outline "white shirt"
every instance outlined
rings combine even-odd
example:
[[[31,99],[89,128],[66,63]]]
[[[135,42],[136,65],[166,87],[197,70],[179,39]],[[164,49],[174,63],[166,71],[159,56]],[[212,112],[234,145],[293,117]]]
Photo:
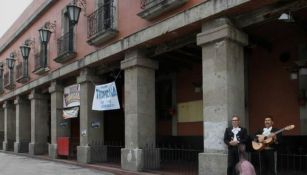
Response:
[[[234,137],[233,141],[239,141],[237,139],[237,135],[240,130],[241,132],[241,128],[237,127],[232,129],[232,133],[234,134]]]
[[[263,133],[261,133],[265,136],[269,136],[271,133],[272,127],[268,128],[263,128]]]

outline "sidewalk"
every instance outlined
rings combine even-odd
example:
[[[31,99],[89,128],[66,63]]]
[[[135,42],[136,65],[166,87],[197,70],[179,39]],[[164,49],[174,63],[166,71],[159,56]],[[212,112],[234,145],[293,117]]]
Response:
[[[78,166],[85,168],[99,170],[97,171],[102,171],[112,173],[115,175],[159,175],[156,173],[138,172],[134,172],[121,169],[118,165],[118,167],[114,166],[116,165],[103,163],[99,164],[87,164],[78,162],[74,160],[60,159],[52,159],[46,155],[35,155],[35,156],[24,153],[16,153],[8,151],[0,151],[0,152],[8,154],[11,154],[19,156],[29,157],[35,159],[46,160],[61,163],[73,165]]]

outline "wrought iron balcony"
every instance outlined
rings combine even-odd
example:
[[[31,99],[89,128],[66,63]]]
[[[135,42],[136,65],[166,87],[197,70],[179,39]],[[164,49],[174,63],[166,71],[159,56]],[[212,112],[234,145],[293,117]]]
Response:
[[[57,40],[57,52],[58,56],[53,60],[59,63],[63,63],[75,57],[76,56],[76,52],[74,50],[74,33],[70,31],[70,32],[65,33],[64,35]]]
[[[154,18],[165,12],[178,7],[182,5],[188,1],[189,0],[140,0],[141,9],[144,9],[137,15],[145,19],[149,20]]]
[[[110,2],[103,5],[98,8],[98,9],[88,16],[88,40],[87,42],[91,45],[98,45],[106,41],[115,36],[118,32],[116,29],[115,24],[116,17],[115,13],[116,9],[113,5],[113,0],[110,1]]]
[[[160,4],[165,3],[169,0],[140,0],[141,8],[143,9],[147,9],[152,7],[156,5],[162,3]]]
[[[33,73],[38,74],[39,74],[39,75],[44,73],[50,70],[49,69],[47,66],[47,62],[46,53],[45,55],[44,51],[39,52],[41,53],[35,55],[34,58],[34,69]]]
[[[6,72],[4,75],[4,86],[5,88],[10,90],[15,88],[15,85],[13,81],[13,77],[10,77],[10,72]]]
[[[3,77],[0,77],[0,94],[4,93],[3,82]]]
[[[24,63],[18,63],[20,64],[16,65],[16,81],[19,83],[26,83],[29,79],[27,65],[24,65]]]

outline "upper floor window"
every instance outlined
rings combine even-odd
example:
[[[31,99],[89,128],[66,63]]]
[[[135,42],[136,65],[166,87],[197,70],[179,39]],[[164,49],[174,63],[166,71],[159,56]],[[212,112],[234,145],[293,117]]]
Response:
[[[113,37],[118,33],[117,28],[117,15],[116,8],[117,0],[100,0],[98,1],[97,2],[97,8],[93,13],[88,16],[88,43],[92,45],[98,45],[107,40]]]
[[[53,60],[59,63],[63,63],[75,57],[76,55],[74,43],[74,25],[69,19],[67,10],[65,8],[62,13],[62,31],[63,35],[59,38],[57,40],[57,57]]]
[[[161,14],[170,10],[178,7],[182,5],[188,1],[189,0],[140,0],[141,9],[144,9],[137,15],[145,19],[149,20],[159,16]]]

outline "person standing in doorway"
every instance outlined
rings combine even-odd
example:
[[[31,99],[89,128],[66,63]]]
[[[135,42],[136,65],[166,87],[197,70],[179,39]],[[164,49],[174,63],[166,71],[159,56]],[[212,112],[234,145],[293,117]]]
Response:
[[[227,175],[234,175],[236,174],[235,167],[236,165],[239,161],[239,150],[238,148],[239,144],[243,144],[245,145],[248,139],[247,132],[246,128],[240,127],[240,120],[238,115],[233,115],[231,120],[232,126],[227,128],[226,129],[224,135],[224,142],[228,147],[228,160]]]

